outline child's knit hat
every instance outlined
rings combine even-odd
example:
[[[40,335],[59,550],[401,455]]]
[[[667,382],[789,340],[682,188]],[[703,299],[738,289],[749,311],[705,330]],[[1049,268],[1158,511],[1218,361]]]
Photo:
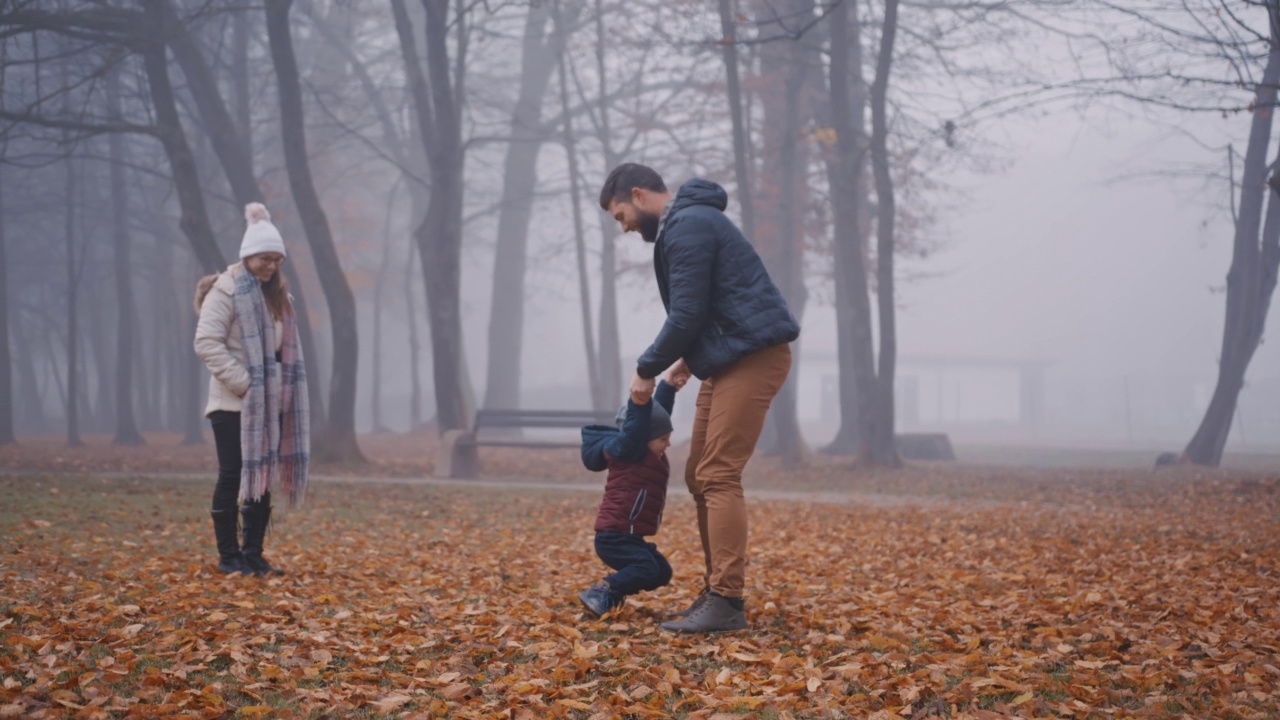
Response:
[[[652,440],[665,436],[673,431],[673,424],[669,414],[662,405],[653,400],[649,400],[652,407],[649,426],[648,439]],[[623,404],[615,418],[618,428],[623,427],[629,404]]]
[[[245,209],[245,215],[248,225],[244,234],[240,248],[239,255],[241,260],[260,253],[275,252],[287,257],[286,249],[282,237],[276,227],[272,224],[269,213],[263,204],[255,202],[247,205]]]

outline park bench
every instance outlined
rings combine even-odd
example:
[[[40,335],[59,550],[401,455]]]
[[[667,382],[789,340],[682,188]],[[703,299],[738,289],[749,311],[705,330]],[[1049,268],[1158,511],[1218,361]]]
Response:
[[[956,457],[948,435],[944,433],[900,433],[895,436],[897,450],[903,460],[946,461],[955,461]]]
[[[500,447],[551,448],[579,448],[581,441],[579,437],[561,439],[540,437],[527,437],[518,432],[508,432],[529,429],[576,429],[592,424],[615,425],[613,413],[590,410],[534,410],[512,409],[480,409],[476,413],[471,429],[447,431],[442,438],[435,465],[435,476],[449,478],[475,478],[479,470],[477,448],[483,446]]]

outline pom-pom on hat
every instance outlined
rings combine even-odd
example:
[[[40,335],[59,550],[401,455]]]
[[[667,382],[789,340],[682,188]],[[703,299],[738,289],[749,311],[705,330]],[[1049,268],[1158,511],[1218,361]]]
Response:
[[[262,203],[255,202],[246,205],[245,214],[248,225],[244,234],[240,248],[239,255],[241,260],[257,254],[269,252],[279,253],[283,256],[288,256],[282,237],[276,227],[272,224],[268,210]]]

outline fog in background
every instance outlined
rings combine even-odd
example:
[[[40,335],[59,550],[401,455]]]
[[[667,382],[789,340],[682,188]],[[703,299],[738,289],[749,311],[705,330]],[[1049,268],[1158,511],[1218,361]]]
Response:
[[[900,290],[901,375],[920,381],[918,428],[948,431],[960,442],[1151,448],[1174,448],[1193,432],[1214,387],[1222,332],[1225,276],[1231,259],[1231,221],[1224,161],[1160,123],[1103,108],[1084,113],[1060,112],[1050,118],[1007,123],[1001,149],[1009,165],[998,172],[956,180],[961,195],[932,231],[942,244],[938,254],[908,262]],[[543,269],[530,300],[530,335],[539,340],[528,348],[526,404],[565,404],[562,394],[576,392],[579,406],[587,401],[578,379],[585,373],[576,322],[575,286],[565,259],[537,261]],[[834,309],[827,303],[809,308],[802,320],[800,413],[807,439],[819,444],[834,435],[839,409],[831,387],[837,370]],[[1256,354],[1241,401],[1242,432],[1238,425],[1230,443],[1243,450],[1280,450],[1280,355],[1265,342]],[[655,336],[665,318],[648,264],[629,279],[622,304],[623,356],[633,361]],[[1046,407],[1037,427],[1020,422],[1016,364],[1024,360],[1045,363]],[[478,257],[467,309],[471,357],[483,358],[488,301],[483,285],[491,258]],[[1231,138],[1243,128],[1240,118],[1198,118],[1194,128],[1207,137]],[[616,239],[628,259],[647,264],[651,248],[633,234]],[[1221,178],[1180,178],[1190,165],[1221,173]],[[542,237],[543,247],[555,247],[557,232]],[[951,360],[956,367],[939,370],[937,363]],[[687,431],[688,412],[676,424]],[[991,361],[988,366],[971,366],[967,361]]]
[[[948,14],[905,6],[890,94],[889,144],[898,204],[896,428],[901,432],[947,432],[960,450],[1001,446],[1133,449],[1148,463],[1157,451],[1182,449],[1205,416],[1218,374],[1238,189],[1252,115],[1246,111],[1268,53],[1265,39],[1223,49],[1250,80],[1167,106],[1168,90],[1143,86],[1141,68],[1108,66],[1102,48],[1128,38],[1160,49],[1126,58],[1135,64],[1172,51],[1140,8],[1120,16],[1083,1],[1075,11],[1028,1],[1017,18],[992,17],[989,32],[957,7]],[[609,163],[625,160],[652,164],[672,187],[697,174],[727,187],[732,218],[742,220],[716,3],[516,3],[475,9],[443,28],[460,111],[461,175],[437,174],[440,137],[423,135],[390,3],[325,3],[284,11],[298,53],[311,173],[352,298],[359,337],[353,418],[358,433],[414,430],[413,367],[418,373],[418,424],[438,418],[440,402],[426,289],[459,277],[462,405],[485,406],[499,218],[513,137],[531,14],[541,13],[545,47],[554,49],[557,26],[567,32],[538,99],[545,128],[536,157],[536,189],[527,223],[518,405],[527,408],[616,407],[638,358],[665,320],[652,270],[652,248],[634,234],[622,236],[596,200]],[[82,430],[112,433],[119,289],[112,279],[112,219],[106,124],[161,124],[149,72],[116,26],[80,28],[88,2],[14,3],[0,14],[4,30],[2,213],[13,394],[10,413],[19,436],[67,430],[68,289],[77,286]],[[756,239],[776,275],[777,259],[792,251],[806,270],[793,411],[805,446],[816,449],[835,439],[842,415],[839,373],[851,371],[839,351],[831,246],[834,203],[826,168],[832,3],[777,3],[733,2],[755,191],[766,199],[780,172],[770,96],[771,68],[809,62],[807,106],[792,144],[802,149],[801,232],[783,242]],[[316,337],[308,368],[327,399],[336,361],[330,292],[284,148],[276,65],[261,9],[237,2],[219,6],[160,0],[128,7],[138,22],[168,12],[197,39],[245,141],[260,191],[284,235]],[[192,384],[204,389],[190,361],[190,290],[204,272],[171,156],[147,133],[125,133],[131,266],[138,320],[137,422],[144,430],[192,430]],[[231,262],[244,225],[194,86],[175,54],[167,60],[217,246]],[[1227,446],[1229,451],[1280,452],[1280,356],[1265,335],[1247,371]],[[577,183],[596,353],[604,369],[602,252],[608,242],[616,249],[619,388],[593,401],[582,320],[571,183]],[[875,74],[885,3],[852,4],[861,23],[863,92]],[[431,185],[459,177],[461,231],[451,241],[430,217]],[[867,166],[862,236],[875,314],[875,193]],[[432,1],[404,5],[428,76]],[[1177,71],[1232,78],[1232,64],[1191,48]],[[1050,67],[1077,55],[1082,76],[1134,74],[1117,95],[1107,83],[1080,82],[1071,69],[1036,67],[1036,54]],[[457,242],[458,270],[423,268],[420,251]],[[612,148],[600,142],[600,67],[609,85]],[[576,167],[569,164],[560,116],[564,99],[573,108]],[[103,76],[120,75],[122,110],[104,110]],[[677,441],[688,434],[695,384],[678,400]],[[937,57],[973,76],[931,72],[925,37],[938,41]],[[82,255],[68,276],[66,228],[72,226]],[[1241,18],[1266,34],[1267,9],[1248,6]],[[973,109],[1013,91],[1030,93],[987,113]],[[757,196],[757,225],[773,223],[777,212]],[[556,63],[564,57],[569,86],[562,98]],[[340,44],[320,30],[327,22],[346,40]],[[767,11],[786,5],[789,25]],[[958,117],[956,137],[938,129]],[[79,216],[66,221],[68,192]],[[377,114],[371,86],[388,112]]]

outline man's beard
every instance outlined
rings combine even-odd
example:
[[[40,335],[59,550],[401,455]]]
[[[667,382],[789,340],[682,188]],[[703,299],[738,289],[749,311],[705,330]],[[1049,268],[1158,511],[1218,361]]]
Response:
[[[656,242],[661,219],[659,215],[642,211],[638,211],[637,219],[636,223],[638,231],[645,242],[652,243]]]

